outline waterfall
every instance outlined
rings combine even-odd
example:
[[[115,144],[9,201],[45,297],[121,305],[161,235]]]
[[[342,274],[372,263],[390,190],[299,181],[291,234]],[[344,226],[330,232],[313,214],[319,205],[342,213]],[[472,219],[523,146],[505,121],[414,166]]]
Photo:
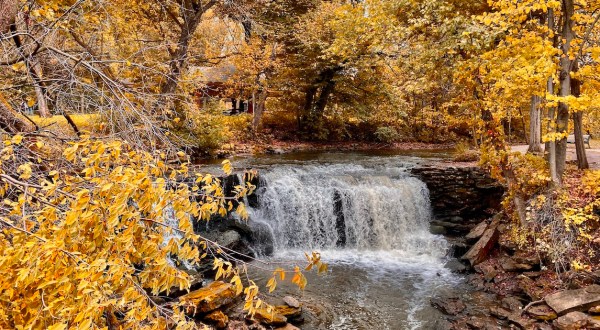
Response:
[[[423,254],[441,256],[445,253],[444,239],[429,233],[429,222],[431,215],[428,189],[424,183],[408,174],[401,168],[386,169],[367,168],[357,165],[338,164],[334,165],[280,166],[261,173],[264,186],[257,190],[260,206],[250,211],[252,220],[269,227],[273,237],[275,251],[302,250],[402,251],[415,255]]]

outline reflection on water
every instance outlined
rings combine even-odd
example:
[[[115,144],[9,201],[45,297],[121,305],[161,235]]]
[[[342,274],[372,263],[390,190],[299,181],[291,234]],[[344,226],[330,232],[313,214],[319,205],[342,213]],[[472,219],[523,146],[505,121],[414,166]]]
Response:
[[[329,263],[329,272],[325,275],[307,274],[308,285],[304,291],[288,283],[278,285],[277,294],[282,296],[288,294],[298,296],[305,306],[308,316],[301,329],[365,330],[370,329],[435,329],[435,324],[443,316],[429,304],[429,299],[434,296],[446,294],[461,287],[461,279],[444,268],[438,259],[426,255],[418,256],[409,256],[387,251],[375,251],[369,252],[332,250],[322,252],[324,260]],[[301,256],[299,252],[287,251],[267,260],[278,262]],[[265,284],[269,274],[254,270],[252,276],[262,277],[261,284]]]

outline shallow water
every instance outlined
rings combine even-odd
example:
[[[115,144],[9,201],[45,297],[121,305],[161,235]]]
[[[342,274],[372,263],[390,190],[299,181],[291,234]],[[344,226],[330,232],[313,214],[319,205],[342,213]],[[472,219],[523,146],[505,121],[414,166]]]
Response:
[[[275,256],[261,258],[263,262],[286,263],[296,259],[301,265],[305,252],[319,251],[330,270],[323,276],[308,274],[309,286],[302,292],[290,284],[280,284],[276,292],[280,296],[291,294],[297,296],[304,302],[308,317],[301,329],[434,329],[442,314],[430,306],[429,298],[463,290],[462,278],[451,273],[444,267],[447,257],[448,244],[443,237],[430,234],[428,229],[431,215],[427,188],[423,183],[409,174],[407,168],[444,158],[444,154],[432,153],[425,159],[423,154],[413,155],[354,153],[313,153],[300,155],[271,156],[260,159],[247,160],[247,165],[261,168],[261,179],[265,185],[257,191],[262,207],[250,210],[251,222],[269,229],[274,240]],[[252,270],[253,274],[263,285],[271,274],[261,270]],[[256,266],[264,265],[257,261]]]

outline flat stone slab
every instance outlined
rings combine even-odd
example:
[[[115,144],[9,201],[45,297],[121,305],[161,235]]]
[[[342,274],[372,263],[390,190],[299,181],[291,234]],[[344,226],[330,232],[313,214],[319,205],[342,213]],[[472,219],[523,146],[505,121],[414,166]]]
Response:
[[[582,289],[564,291],[549,295],[544,298],[545,302],[560,315],[575,311],[587,311],[589,308],[600,304],[600,285],[592,285]]]

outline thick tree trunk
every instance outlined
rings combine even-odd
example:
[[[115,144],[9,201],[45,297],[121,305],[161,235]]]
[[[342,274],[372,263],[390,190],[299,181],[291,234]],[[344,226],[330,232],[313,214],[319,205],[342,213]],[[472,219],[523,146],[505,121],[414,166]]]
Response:
[[[528,152],[532,153],[536,153],[541,152],[541,113],[540,109],[541,101],[541,97],[535,95],[531,97],[530,120],[529,145]]]
[[[256,94],[254,111],[253,118],[252,127],[254,132],[256,133],[259,129],[262,118],[263,113],[264,113],[267,95],[267,92],[264,90],[259,90],[257,94]]]
[[[166,76],[166,80],[161,89],[161,95],[157,107],[161,108],[168,107],[170,103],[169,100],[173,98],[180,80],[181,75],[187,65],[189,46],[191,40],[205,12],[215,5],[216,1],[212,0],[203,6],[201,1],[185,0],[181,3],[180,15],[183,20],[176,50],[171,53],[171,57],[169,63],[169,71]],[[185,114],[179,112],[177,116],[185,118]],[[154,109],[160,111],[165,109]]]
[[[560,63],[561,68],[560,77],[560,96],[565,97],[571,95],[571,60],[569,54],[571,43],[574,37],[572,27],[573,22],[572,17],[574,13],[574,5],[573,0],[563,0],[563,25],[561,34],[562,42],[562,53]],[[561,133],[565,136],[557,141],[556,161],[557,177],[562,180],[566,164],[567,144],[566,135],[568,135],[569,111],[569,105],[564,102],[559,102],[556,124],[557,129],[557,133]]]
[[[585,145],[583,138],[583,123],[582,125],[583,114],[579,111],[573,113],[574,130],[575,140],[577,159],[578,169],[588,169],[589,165],[586,154]],[[582,82],[578,79],[572,79],[571,88],[572,86],[572,96],[579,97],[581,93],[581,88]],[[578,72],[578,64],[576,61],[573,65],[573,72]]]

